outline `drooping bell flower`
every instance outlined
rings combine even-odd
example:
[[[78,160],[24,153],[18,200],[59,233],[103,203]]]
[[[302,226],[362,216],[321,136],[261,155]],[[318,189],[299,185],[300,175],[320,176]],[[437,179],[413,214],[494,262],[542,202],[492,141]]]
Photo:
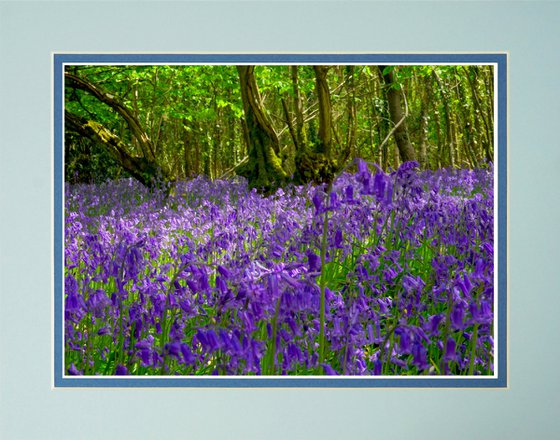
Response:
[[[74,364],[73,362],[68,369],[68,374],[73,376],[82,375],[82,373],[78,370]]]
[[[98,330],[97,335],[101,336],[110,334],[110,330],[106,325]]]
[[[315,207],[315,213],[316,215],[322,212],[322,197],[319,193],[318,190],[314,195],[312,199],[312,201]]]
[[[321,267],[320,257],[316,254],[310,251],[307,254],[308,258],[309,270],[311,272],[316,272],[320,271]]]
[[[443,315],[439,314],[440,315],[433,315],[428,318],[428,321],[426,327],[426,331],[430,334],[434,336],[436,336],[440,333],[438,329],[439,325],[443,319]]]
[[[176,341],[170,343],[166,343],[164,347],[166,352],[171,356],[178,358],[180,353],[180,343]]]
[[[357,181],[361,183],[362,187],[360,192],[364,195],[372,195],[371,180],[371,174],[365,161],[361,159],[357,159],[357,166],[358,170],[357,177]]]
[[[322,363],[321,365],[323,368],[325,374],[331,376],[338,375],[338,374],[332,367],[332,366],[326,363]]]
[[[463,279],[458,281],[457,284],[461,290],[464,295],[468,297],[473,287],[473,286],[469,278],[466,274],[463,274]]]
[[[383,172],[379,167],[378,172],[375,174],[373,186],[373,192],[375,195],[378,202],[389,208],[392,203],[393,189],[393,185],[391,177]]]
[[[411,352],[411,348],[412,342],[409,334],[406,328],[399,327],[394,333],[400,336],[399,345],[399,350],[400,354],[408,354]]]
[[[279,279],[278,274],[274,273],[273,273],[269,275],[268,280],[268,290],[271,295],[273,298],[277,298],[279,295]]]
[[[417,366],[421,371],[429,367],[427,360],[427,350],[420,342],[416,341],[413,345],[412,350],[413,359],[412,363]]]
[[[219,272],[224,278],[224,279],[228,279],[230,276],[230,271],[221,265],[218,265],[217,269]]]
[[[453,329],[460,330],[464,328],[465,306],[461,301],[454,306],[450,315],[452,327]]]
[[[339,229],[337,229],[335,233],[334,242],[334,247],[339,249],[342,248],[343,236],[342,231]]]
[[[183,355],[184,363],[187,365],[192,365],[195,363],[196,359],[188,345],[184,343],[181,343],[180,347],[182,355]]]
[[[456,350],[456,343],[454,339],[450,337],[450,338],[447,339],[445,347],[444,360],[447,361],[457,361],[457,363],[459,359]]]
[[[348,185],[345,189],[345,202],[351,204],[355,202],[354,197],[353,199],[354,189],[352,185]]]
[[[128,375],[128,370],[126,366],[118,364],[116,368],[116,373],[115,373],[117,376],[121,376]]]
[[[333,191],[329,194],[330,203],[329,208],[331,210],[335,210],[340,206],[340,202],[339,202],[337,193]]]
[[[222,294],[224,294],[228,292],[228,288],[227,284],[225,280],[222,276],[217,276],[216,279],[216,286]]]

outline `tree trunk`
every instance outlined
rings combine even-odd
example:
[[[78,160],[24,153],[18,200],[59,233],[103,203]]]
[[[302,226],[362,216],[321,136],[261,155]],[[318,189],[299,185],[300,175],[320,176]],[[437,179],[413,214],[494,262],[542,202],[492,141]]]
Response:
[[[419,161],[422,167],[423,168],[427,168],[428,162],[427,154],[428,132],[429,128],[428,123],[429,118],[428,115],[428,104],[431,100],[432,90],[430,81],[423,77],[423,80],[417,82],[423,88],[423,92],[421,95],[420,124],[420,148]]]
[[[345,67],[347,94],[348,92],[347,101],[347,121],[346,146],[349,157],[355,158],[357,153],[357,120],[356,100],[355,71],[355,67],[351,65]]]
[[[471,88],[471,93],[475,106],[474,116],[476,120],[477,125],[480,126],[480,120],[484,124],[484,137],[481,133],[480,137],[482,140],[483,149],[487,162],[493,162],[493,154],[491,151],[491,146],[493,143],[493,134],[491,134],[491,128],[493,124],[489,124],[482,106],[477,89],[477,83],[479,80],[479,71],[477,66],[473,66],[474,79],[470,77],[470,73],[465,66],[463,67]],[[493,106],[493,99],[492,104]]]
[[[152,181],[157,178],[170,179],[156,162],[154,146],[133,111],[126,107],[117,97],[84,79],[66,71],[65,76],[66,86],[84,91],[110,107],[122,117],[136,140],[142,153],[142,157],[136,157],[131,154],[128,148],[119,137],[97,122],[85,119],[67,112],[65,119],[73,129],[80,134],[95,140],[108,149],[116,158],[124,169],[144,184],[150,186]],[[139,169],[134,169],[135,165]]]
[[[237,173],[247,178],[250,187],[259,189],[266,193],[271,192],[284,183],[287,177],[279,157],[279,143],[278,138],[266,113],[262,106],[261,99],[254,75],[254,66],[237,66],[240,82],[242,99],[247,130],[248,146],[248,153],[249,159],[237,169]]]
[[[127,151],[127,147],[118,136],[102,125],[96,122],[65,111],[65,120],[66,128],[79,134],[84,137],[89,138],[103,146],[113,155],[120,165],[136,179],[144,185],[149,187],[153,186],[158,175],[158,167],[143,157],[135,157],[130,155]]]
[[[398,85],[395,80],[394,75],[392,70],[385,71],[386,66],[377,66],[385,84],[388,103],[391,120],[395,127],[394,134],[395,141],[398,149],[400,158],[403,162],[416,160],[415,150],[410,142],[406,121],[406,114],[403,112],[400,91],[396,89]]]
[[[296,118],[296,134],[297,142],[296,149],[305,148],[307,141],[304,125],[303,108],[303,104],[299,88],[298,81],[298,65],[290,66],[291,70],[292,86],[294,98],[294,111]]]
[[[315,152],[323,154],[328,157],[331,157],[332,143],[332,106],[330,97],[330,93],[327,80],[328,66],[313,66],[315,74],[316,84],[316,91],[318,99],[319,115],[319,132],[318,130],[319,142],[315,148]]]
[[[296,168],[294,179],[295,183],[302,183],[313,182],[318,183],[331,182],[335,175],[338,167],[337,162],[332,156],[332,134],[333,130],[332,115],[332,108],[329,89],[327,81],[328,66],[313,66],[315,77],[315,91],[317,96],[318,102],[319,125],[318,136],[313,145],[312,149],[308,144],[296,151],[295,164]],[[310,136],[310,143],[313,142],[312,136]],[[312,135],[314,130],[310,130]]]
[[[435,70],[433,70],[433,74],[435,78],[439,88],[441,97],[443,102],[444,113],[446,128],[446,147],[448,153],[447,156],[449,161],[448,166],[455,167],[454,158],[454,150],[455,140],[454,125],[452,121],[452,115],[450,114],[449,101],[449,97],[446,89],[441,79]]]

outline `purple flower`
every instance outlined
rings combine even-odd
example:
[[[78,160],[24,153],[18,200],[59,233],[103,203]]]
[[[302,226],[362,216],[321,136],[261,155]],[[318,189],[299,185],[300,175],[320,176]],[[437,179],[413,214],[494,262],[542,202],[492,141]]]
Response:
[[[399,336],[400,336],[399,343],[399,353],[402,354],[407,354],[411,353],[412,340],[407,329],[402,327],[400,327],[395,330],[395,334]]]
[[[322,363],[321,365],[326,375],[335,376],[333,375],[338,375],[338,374],[330,365],[326,363]]]
[[[459,360],[458,356],[456,352],[456,343],[454,339],[450,337],[446,340],[444,359],[446,361],[457,361]]]
[[[321,267],[320,257],[316,254],[311,251],[307,253],[309,267],[309,271],[312,272],[316,272],[320,271]]]
[[[452,328],[456,330],[460,330],[464,328],[465,306],[462,302],[458,302],[460,303],[455,304],[453,308],[450,316],[451,320]]]
[[[417,366],[419,370],[423,370],[428,368],[429,366],[427,362],[427,351],[425,347],[419,342],[415,341],[412,348],[413,361],[411,362],[416,366]]]
[[[440,315],[433,315],[428,318],[427,326],[427,330],[429,334],[436,336],[440,333],[438,329],[439,325],[443,320],[443,315],[439,314]]]
[[[345,202],[348,203],[354,203],[355,201],[353,197],[354,193],[354,189],[352,185],[348,185],[345,189]]]
[[[73,362],[68,369],[69,376],[70,375],[74,375],[72,376],[81,375],[83,374],[78,370],[74,364]]]
[[[200,177],[175,183],[176,196],[147,190],[130,178],[98,185],[65,185],[65,349],[68,354],[67,374],[82,374],[85,368],[93,374],[104,374],[105,365],[115,365],[114,347],[123,347],[117,358],[119,371],[128,374],[162,374],[177,375],[220,374],[242,375],[261,374],[269,356],[270,339],[275,335],[277,373],[289,375],[322,370],[323,374],[367,374],[382,375],[385,361],[391,374],[415,374],[428,368],[432,359],[453,362],[453,373],[468,373],[468,349],[455,343],[458,336],[468,341],[473,325],[479,325],[475,375],[492,372],[494,300],[494,200],[491,170],[416,170],[417,163],[404,163],[395,171],[385,171],[358,158],[356,174],[343,173],[334,180],[327,196],[325,186],[288,186],[267,197],[249,189],[245,179],[223,180]],[[319,347],[321,290],[318,284],[321,267],[322,219],[317,217],[330,210],[325,259],[329,263],[325,278],[325,358],[319,363]],[[378,355],[394,320],[398,320],[391,354],[385,345],[383,360]]]
[[[222,266],[223,265],[218,265],[217,269],[220,274],[225,278],[223,279],[229,279],[231,275],[229,270]]]
[[[315,214],[320,214],[318,213],[322,212],[322,196],[318,193],[320,192],[316,192],[313,197],[312,200],[313,203],[315,207]]]
[[[183,356],[183,360],[186,366],[187,365],[194,365],[196,359],[188,345],[184,343],[181,343],[180,346],[181,353]]]
[[[126,366],[122,365],[118,364],[120,365],[117,365],[115,374],[118,376],[128,375],[128,370]]]
[[[343,236],[343,234],[341,230],[339,229],[337,229],[335,233],[334,242],[334,247],[339,249],[342,248]]]
[[[106,296],[105,292],[101,290],[97,290],[96,292],[91,295],[86,302],[86,307],[89,312],[94,316],[98,318],[102,317],[105,311],[105,309],[111,306],[111,300]]]

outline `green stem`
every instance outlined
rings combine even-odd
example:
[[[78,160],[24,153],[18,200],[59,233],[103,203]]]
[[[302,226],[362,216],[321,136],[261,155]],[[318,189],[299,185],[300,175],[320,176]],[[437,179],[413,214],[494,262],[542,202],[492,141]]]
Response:
[[[448,292],[448,301],[446,317],[445,326],[442,335],[442,340],[445,348],[450,328],[451,322],[451,311],[453,304],[453,299],[451,289]],[[441,373],[445,375],[445,357],[446,356],[442,355],[441,360],[441,368],[440,366]]]
[[[281,299],[281,295],[277,301],[274,316],[272,320],[272,338],[271,342],[267,356],[267,364],[265,367],[268,375],[273,375],[275,372],[276,345],[277,333],[277,325]]]
[[[473,334],[471,340],[472,347],[471,348],[471,355],[469,369],[469,375],[473,375],[474,371],[475,358],[476,352],[476,348],[478,336],[478,330],[479,324],[475,324],[474,327]]]
[[[324,215],[321,248],[321,256],[320,293],[320,320],[319,343],[319,365],[324,362],[325,348],[325,302],[326,280],[325,273],[326,253],[327,245],[328,223],[328,210],[325,210]],[[327,195],[330,195],[332,184],[329,184],[327,191]]]

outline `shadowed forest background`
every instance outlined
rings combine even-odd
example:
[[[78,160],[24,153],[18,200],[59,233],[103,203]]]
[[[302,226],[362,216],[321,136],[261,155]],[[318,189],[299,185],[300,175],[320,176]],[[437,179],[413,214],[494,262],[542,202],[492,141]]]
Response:
[[[200,175],[224,179],[236,174],[248,178],[249,186],[269,192],[288,183],[327,182],[356,157],[378,164],[383,170],[396,169],[402,162],[416,160],[423,169],[452,168],[478,168],[493,160],[494,91],[493,66],[460,65],[442,66],[308,66],[210,66],[206,65],[184,66],[67,66],[65,73],[65,176],[69,183],[91,183],[130,176],[149,186],[155,181],[176,181]]]

